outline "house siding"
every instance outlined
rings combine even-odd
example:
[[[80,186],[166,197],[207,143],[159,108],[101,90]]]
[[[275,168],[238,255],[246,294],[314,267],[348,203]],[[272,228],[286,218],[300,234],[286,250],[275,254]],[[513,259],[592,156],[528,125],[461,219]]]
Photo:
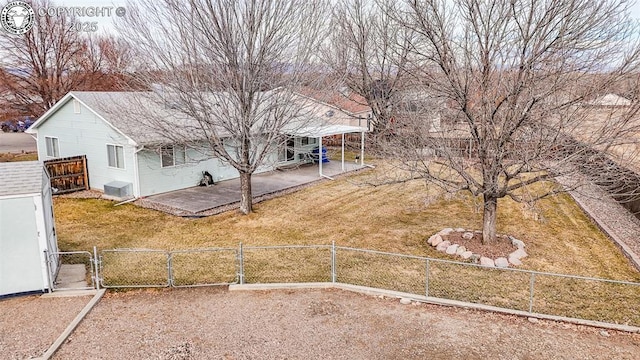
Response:
[[[0,296],[10,294],[44,289],[48,286],[43,279],[41,257],[38,240],[38,231],[34,206],[34,201],[32,197],[10,198],[0,199]]]
[[[230,165],[216,157],[205,153],[201,150],[197,150],[188,148],[186,154],[187,161],[185,164],[162,168],[159,152],[147,149],[138,152],[138,174],[140,181],[140,188],[141,196],[147,196],[197,186],[202,177],[202,171],[208,171],[216,182],[240,177],[238,171]],[[277,159],[277,152],[266,155],[264,165],[258,168],[257,173],[273,170]],[[232,153],[233,149],[228,147],[227,152]]]
[[[46,148],[45,137],[58,137],[59,151],[59,158],[81,155],[86,155],[91,188],[102,191],[105,184],[115,181],[128,182],[134,184],[134,163],[133,159],[135,147],[128,143],[128,139],[116,131],[82,104],[80,114],[74,113],[74,102],[71,98],[44,122],[37,128],[38,154],[40,161],[52,159],[46,155]],[[108,167],[107,144],[122,145],[124,149],[124,157],[125,169],[112,168]]]

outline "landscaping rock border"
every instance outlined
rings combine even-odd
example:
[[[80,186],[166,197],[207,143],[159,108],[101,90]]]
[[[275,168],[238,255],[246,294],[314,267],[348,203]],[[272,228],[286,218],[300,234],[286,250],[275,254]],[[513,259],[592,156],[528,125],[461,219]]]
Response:
[[[427,243],[432,246],[438,251],[443,252],[449,255],[459,257],[465,260],[470,260],[474,263],[478,263],[482,266],[489,267],[506,268],[512,266],[518,266],[522,265],[522,259],[528,256],[525,250],[526,246],[524,242],[512,236],[507,236],[515,250],[506,257],[499,257],[495,259],[483,256],[482,254],[475,254],[458,244],[453,244],[444,238],[455,232],[462,233],[463,238],[469,240],[473,238],[474,230],[467,230],[460,228],[445,228],[427,239]]]

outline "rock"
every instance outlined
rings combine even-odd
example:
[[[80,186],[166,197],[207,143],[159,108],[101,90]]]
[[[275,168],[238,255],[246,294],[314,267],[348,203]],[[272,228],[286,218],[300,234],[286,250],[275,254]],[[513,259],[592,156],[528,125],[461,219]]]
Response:
[[[407,298],[401,298],[400,300],[400,304],[404,305],[408,305],[412,303],[411,299]]]
[[[480,258],[481,256],[477,254],[473,254],[470,256],[470,260],[474,263],[476,264],[479,263]]]
[[[518,266],[522,265],[522,262],[518,259],[510,256],[507,261],[513,265]]]
[[[539,319],[531,317],[527,317],[529,318],[527,320],[531,323],[535,324],[539,323]]]
[[[601,330],[599,334],[604,337],[608,337],[611,335],[605,330]]]
[[[479,260],[481,266],[491,267],[495,267],[495,263],[494,260],[483,256],[481,256]]]
[[[520,248],[510,254],[509,255],[510,258],[515,258],[519,260],[528,256],[524,249]]]
[[[448,247],[447,248],[445,252],[450,255],[455,255],[457,250],[459,246],[458,244],[453,244]]]
[[[473,254],[471,251],[466,251],[462,253],[461,252],[460,257],[461,257],[466,260],[467,259],[471,258]]]
[[[501,268],[505,268],[509,267],[509,263],[507,259],[508,258],[500,257],[495,259],[495,266]]]
[[[431,236],[430,236],[427,241],[428,244],[431,245],[433,240],[440,235],[435,234]]]
[[[451,228],[446,228],[442,230],[441,230],[438,234],[442,236],[445,236],[451,234],[454,230]]]
[[[471,240],[473,238],[474,234],[473,232],[466,232],[462,235],[462,239],[463,238],[467,240]]]
[[[436,250],[444,252],[451,244],[449,241],[443,241],[436,246]]]
[[[463,232],[466,230],[463,228],[456,228],[455,231],[458,232]]]
[[[456,255],[461,255],[462,253],[466,252],[466,248],[463,246],[459,246],[456,251]]]
[[[435,247],[436,246],[442,242],[443,242],[443,240],[441,236],[437,234],[436,234],[434,239],[432,240],[431,245]]]
[[[512,245],[518,248],[519,249],[523,249],[525,246],[524,242],[520,240],[515,238],[512,236],[508,236],[509,240],[511,240]]]

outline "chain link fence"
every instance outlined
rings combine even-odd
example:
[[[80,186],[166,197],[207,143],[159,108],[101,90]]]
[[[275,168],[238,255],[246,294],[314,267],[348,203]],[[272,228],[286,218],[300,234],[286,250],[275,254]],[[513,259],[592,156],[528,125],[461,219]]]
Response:
[[[242,247],[242,267],[243,283],[294,283],[317,282],[332,282],[332,246],[273,246],[271,247]]]
[[[145,287],[184,287],[233,284],[336,282],[390,290],[430,297],[474,303],[528,312],[640,326],[640,283],[546,273],[509,268],[505,269],[489,268],[475,264],[330,245],[280,246],[246,247],[241,244],[238,248],[197,249],[176,251],[165,251],[133,249],[103,250],[99,258],[99,270],[100,285],[110,288]]]

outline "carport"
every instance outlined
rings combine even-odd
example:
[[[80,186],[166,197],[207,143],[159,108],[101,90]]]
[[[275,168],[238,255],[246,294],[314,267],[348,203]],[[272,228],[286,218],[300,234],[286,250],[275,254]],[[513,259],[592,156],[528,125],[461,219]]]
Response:
[[[366,128],[345,125],[333,124],[326,125],[308,125],[293,129],[284,131],[284,134],[292,136],[302,137],[317,138],[319,146],[319,154],[318,168],[319,176],[334,180],[329,176],[328,176],[323,173],[322,150],[323,145],[322,141],[323,137],[341,135],[341,166],[343,173],[345,170],[345,134],[352,133],[361,133],[360,161],[360,165],[364,167],[364,143]]]

